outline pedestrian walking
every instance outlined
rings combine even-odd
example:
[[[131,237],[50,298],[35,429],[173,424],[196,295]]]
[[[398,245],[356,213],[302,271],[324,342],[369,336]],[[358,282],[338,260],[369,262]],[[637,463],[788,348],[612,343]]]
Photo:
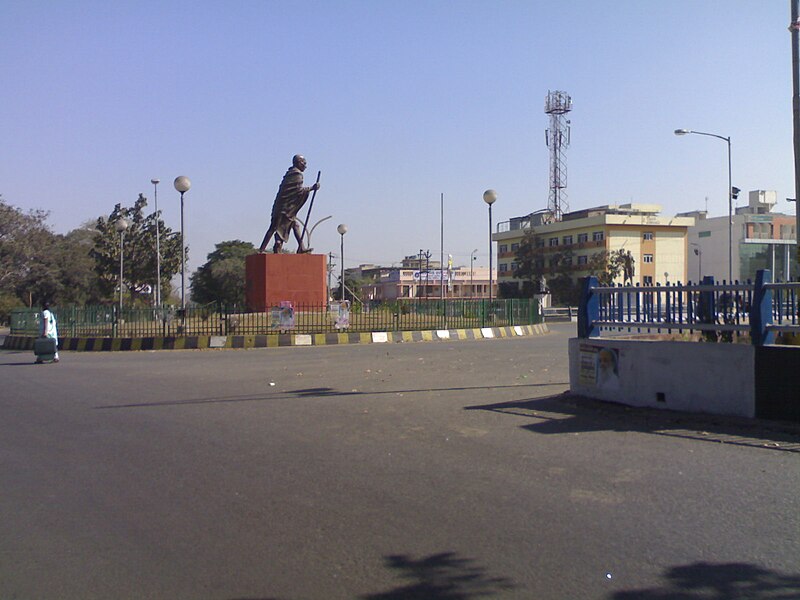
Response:
[[[57,321],[55,315],[50,309],[49,305],[46,301],[42,306],[42,310],[40,314],[40,324],[39,337],[36,341],[34,349],[36,356],[36,363],[40,364],[47,360],[54,362],[59,362],[58,347]]]

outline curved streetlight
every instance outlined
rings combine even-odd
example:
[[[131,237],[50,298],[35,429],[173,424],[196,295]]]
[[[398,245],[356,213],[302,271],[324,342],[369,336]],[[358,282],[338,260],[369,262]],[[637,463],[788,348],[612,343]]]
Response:
[[[124,234],[129,226],[129,223],[124,217],[117,220],[115,224],[115,229],[120,235],[120,263],[119,286],[119,300],[120,318],[123,305],[123,286],[124,242]]]
[[[156,276],[155,299],[155,305],[160,307],[161,301],[161,288],[160,265],[160,231],[157,198],[157,186],[160,182],[159,178],[154,178],[150,180],[154,187],[154,206],[156,218],[156,265],[157,271]]]
[[[489,229],[489,274],[490,278],[489,285],[489,295],[490,307],[493,297],[493,270],[492,243],[492,206],[494,202],[496,202],[498,196],[496,191],[492,189],[489,189],[484,192],[483,197],[484,202],[488,205]]]
[[[341,257],[341,267],[340,272],[341,286],[340,301],[344,301],[345,297],[344,263],[344,241],[343,243],[344,236],[347,232],[348,228],[346,224],[340,224],[337,226],[337,230],[340,235],[341,239],[340,253]]]
[[[728,158],[728,218],[728,284],[733,284],[732,273],[732,224],[733,216],[732,212],[733,194],[731,160],[731,138],[716,134],[685,129],[676,129],[673,133],[677,136],[681,136],[691,134],[701,135],[716,138],[727,142]]]
[[[184,220],[184,193],[188,191],[191,187],[191,182],[187,176],[179,176],[174,181],[174,186],[181,196],[181,216],[180,220],[181,224],[181,309],[185,311],[185,253]]]

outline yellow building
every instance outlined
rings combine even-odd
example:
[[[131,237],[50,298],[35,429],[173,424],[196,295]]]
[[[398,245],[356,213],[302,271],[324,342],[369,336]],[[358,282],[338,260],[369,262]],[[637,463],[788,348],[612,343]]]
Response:
[[[497,244],[498,284],[520,282],[513,277],[517,268],[516,253],[526,232],[532,228],[544,250],[544,256],[568,249],[572,252],[566,266],[576,279],[589,275],[591,256],[602,251],[611,252],[621,249],[632,253],[635,263],[634,284],[647,285],[686,282],[688,270],[687,231],[694,223],[694,218],[685,216],[666,217],[660,216],[661,206],[652,204],[623,204],[591,208],[564,214],[561,221],[549,222],[549,213],[543,211],[523,217],[517,217],[498,224],[497,231],[491,237]],[[622,283],[622,275],[615,282]]]

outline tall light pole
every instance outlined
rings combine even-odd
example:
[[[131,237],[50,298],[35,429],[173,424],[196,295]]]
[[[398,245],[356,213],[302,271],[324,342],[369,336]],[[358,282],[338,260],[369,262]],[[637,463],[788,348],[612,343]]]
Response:
[[[346,224],[339,224],[337,228],[338,233],[340,234],[341,242],[340,248],[341,262],[340,278],[341,280],[341,296],[340,300],[344,302],[345,296],[345,290],[344,267],[344,236],[347,232],[348,228]]]
[[[470,298],[474,297],[474,289],[473,278],[474,262],[476,258],[475,255],[478,251],[478,249],[476,249],[471,252],[470,257]]]
[[[187,176],[179,176],[174,181],[174,188],[180,193],[181,201],[180,211],[181,215],[180,219],[181,229],[181,308],[185,311],[185,245],[184,222],[184,193],[188,191],[191,187],[191,182]]]
[[[492,245],[492,205],[497,199],[497,192],[492,189],[484,191],[483,198],[484,202],[488,205],[489,231],[489,238],[488,242],[489,246],[489,274],[490,278],[489,283],[489,300],[491,304],[493,297],[493,268]]]
[[[793,138],[794,160],[795,192],[795,199],[800,199],[800,39],[800,2],[796,0],[791,0],[791,22],[789,28],[791,34],[792,64],[793,98],[792,102],[793,110]],[[800,210],[796,209],[795,219],[796,223],[796,260],[800,264]],[[787,281],[790,276],[787,272]]]
[[[715,134],[685,129],[677,129],[673,132],[678,136],[690,134],[694,134],[712,137],[725,141],[727,143],[728,157],[728,251],[728,283],[732,285],[732,224],[733,216],[732,212],[733,198],[732,173],[731,166],[731,138]]]
[[[119,301],[120,317],[123,306],[123,287],[124,243],[124,234],[129,225],[128,221],[124,218],[121,218],[116,221],[115,228],[120,234],[120,262],[119,285]]]
[[[161,306],[161,288],[160,265],[160,228],[159,223],[160,219],[158,211],[157,196],[157,186],[160,181],[158,178],[154,178],[150,180],[154,187],[154,205],[156,217],[156,266],[157,270],[156,274],[155,301],[156,306]]]

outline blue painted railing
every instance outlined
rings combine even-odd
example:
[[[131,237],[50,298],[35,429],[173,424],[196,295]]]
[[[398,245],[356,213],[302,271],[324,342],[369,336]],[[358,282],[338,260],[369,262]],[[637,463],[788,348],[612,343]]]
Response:
[[[770,270],[758,271],[756,282],[715,283],[712,277],[705,277],[700,284],[686,283],[646,286],[622,286],[600,287],[595,277],[584,278],[578,316],[578,336],[583,338],[600,336],[602,330],[656,333],[689,332],[701,332],[706,339],[729,341],[748,333],[754,345],[773,344],[777,332],[800,333],[800,282],[773,283]]]

